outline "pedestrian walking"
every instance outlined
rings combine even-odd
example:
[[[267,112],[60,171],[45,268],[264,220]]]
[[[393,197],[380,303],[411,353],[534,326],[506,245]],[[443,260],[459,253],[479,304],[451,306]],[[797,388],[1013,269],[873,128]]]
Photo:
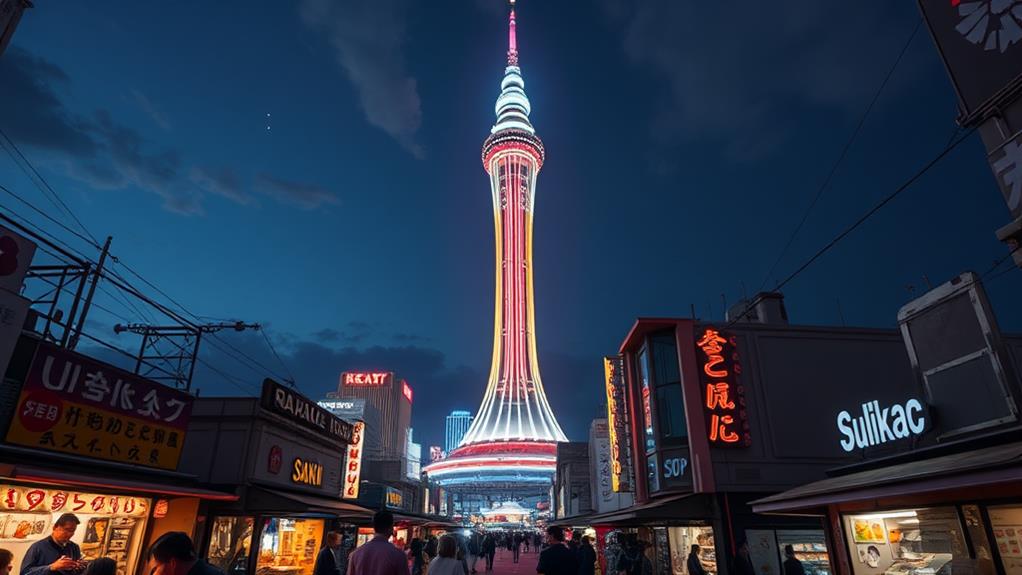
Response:
[[[52,527],[52,531],[50,535],[32,544],[27,551],[22,561],[20,575],[51,575],[55,573],[66,575],[74,575],[81,572],[85,567],[80,547],[71,540],[80,522],[77,516],[71,513],[64,513],[57,518]]]
[[[513,563],[519,563],[520,554],[522,543],[523,538],[520,533],[516,533],[512,536],[511,541],[513,557]]]
[[[547,547],[540,554],[536,570],[540,575],[578,575],[578,558],[566,545],[564,532],[560,527],[552,526],[547,528]]]
[[[700,546],[697,544],[693,544],[689,555],[687,559],[687,563],[688,575],[707,575],[699,558],[700,550]]]
[[[438,540],[436,536],[431,535],[427,539],[424,551],[428,557],[429,563],[437,556],[438,552]]]
[[[390,543],[389,539],[393,534],[394,517],[389,511],[377,511],[373,517],[374,537],[350,554],[348,562],[348,569],[346,575],[409,575],[409,569],[406,556],[402,551]]]
[[[468,563],[471,574],[477,574],[476,565],[481,553],[481,542],[478,533],[474,532],[469,536],[468,547]]]
[[[426,556],[424,543],[419,538],[413,538],[413,539],[410,545],[410,550],[412,562],[412,575],[425,575],[425,572],[428,567],[429,560]]]
[[[785,545],[784,551],[787,558],[784,562],[784,575],[805,575],[805,571],[802,562],[795,557],[795,553],[792,545]]]
[[[531,537],[528,533],[522,535],[522,541],[525,553],[529,552],[530,541]]]
[[[595,575],[596,569],[597,554],[591,537],[585,536],[582,540],[578,553],[578,558],[579,564],[578,575]]]
[[[493,570],[493,565],[496,552],[496,541],[493,535],[488,532],[483,540],[483,548],[482,550],[486,560],[486,570],[489,572]]]
[[[458,547],[458,543],[453,535],[447,534],[440,538],[437,545],[437,557],[432,560],[429,564],[428,571],[430,575],[468,575],[468,570],[467,565],[464,561],[457,558]]]
[[[223,571],[198,558],[191,538],[188,534],[178,531],[172,531],[160,536],[149,548],[149,567],[146,572],[152,575],[225,575]]]
[[[324,545],[317,556],[314,566],[313,575],[342,575],[338,559],[337,553],[341,546],[342,538],[339,532],[331,531],[326,534]]]

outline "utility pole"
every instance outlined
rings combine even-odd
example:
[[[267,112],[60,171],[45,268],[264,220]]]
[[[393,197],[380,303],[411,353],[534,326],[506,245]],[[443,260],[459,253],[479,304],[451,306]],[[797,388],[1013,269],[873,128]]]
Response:
[[[114,325],[114,333],[132,332],[142,336],[142,343],[137,357],[134,373],[158,382],[165,382],[185,391],[190,390],[203,333],[213,333],[226,329],[232,329],[239,332],[249,329],[261,329],[261,324],[251,324],[238,321],[232,322],[192,325],[174,325],[158,326],[142,324]]]
[[[89,289],[84,301],[83,307],[76,326],[67,344],[68,350],[74,350],[77,345],[84,326],[87,315],[92,303],[96,288],[102,274],[105,262],[108,256],[110,246],[112,241],[112,237],[108,236],[104,244],[97,264],[95,268],[92,272],[92,278]],[[75,306],[78,302],[76,297]]]

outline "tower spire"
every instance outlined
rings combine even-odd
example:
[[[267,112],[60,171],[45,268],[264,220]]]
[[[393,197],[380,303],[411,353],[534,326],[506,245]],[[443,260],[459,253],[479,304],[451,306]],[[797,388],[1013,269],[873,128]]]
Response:
[[[509,47],[507,55],[508,57],[508,66],[518,66],[518,55],[516,33],[516,27],[514,5],[516,0],[510,0],[510,7],[511,5],[509,24]]]

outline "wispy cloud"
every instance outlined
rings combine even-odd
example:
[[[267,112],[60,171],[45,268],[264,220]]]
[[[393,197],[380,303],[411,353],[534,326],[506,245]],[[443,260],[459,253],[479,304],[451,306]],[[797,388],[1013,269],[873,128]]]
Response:
[[[231,168],[221,167],[193,166],[190,171],[189,175],[191,182],[206,192],[220,196],[242,205],[253,204],[254,198],[245,191],[241,178],[237,172]]]
[[[336,59],[358,91],[361,105],[369,122],[391,136],[416,157],[423,158],[423,150],[416,140],[422,116],[420,99],[415,78],[408,73],[402,49],[405,40],[406,16],[409,0],[379,0],[372,2],[353,0],[302,0],[300,7],[301,20],[310,28],[325,34],[336,54]]]
[[[327,205],[340,205],[340,199],[330,191],[320,185],[286,180],[264,172],[256,177],[256,189],[260,192],[281,202],[309,210],[315,209]]]
[[[167,131],[172,130],[172,125],[163,112],[157,108],[155,104],[142,92],[133,88],[130,92],[131,97],[135,104],[153,120],[158,126]]]

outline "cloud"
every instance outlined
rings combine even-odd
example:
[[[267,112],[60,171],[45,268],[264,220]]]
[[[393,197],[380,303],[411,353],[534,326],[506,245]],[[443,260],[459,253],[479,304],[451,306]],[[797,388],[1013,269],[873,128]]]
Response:
[[[756,156],[766,153],[787,138],[789,127],[797,112],[809,108],[848,112],[862,110],[909,31],[905,19],[894,18],[897,7],[878,4],[866,9],[857,4],[797,0],[781,3],[746,3],[739,6],[717,2],[692,3],[663,0],[630,3],[619,0],[604,0],[605,14],[622,32],[624,52],[633,63],[653,71],[667,81],[663,105],[654,122],[654,134],[661,143],[690,139],[708,139],[723,142],[734,156]]]
[[[160,127],[164,130],[169,131],[172,129],[172,125],[167,118],[144,93],[136,89],[130,90],[131,98],[138,107],[144,112]]]
[[[421,103],[415,79],[407,72],[402,47],[405,39],[406,15],[409,0],[380,0],[373,2],[360,2],[356,0],[303,0],[300,6],[301,19],[309,28],[325,34],[336,53],[336,59],[358,91],[361,105],[369,123],[381,129],[396,140],[417,158],[423,157],[423,150],[416,142],[416,135],[421,123]]]
[[[57,91],[69,89],[70,78],[58,65],[13,46],[0,59],[0,97],[4,103],[0,108],[0,126],[17,143],[53,153],[71,177],[97,189],[118,190],[135,188],[161,197],[164,209],[184,215],[204,214],[203,202],[205,195],[217,195],[242,205],[255,204],[254,198],[245,191],[244,178],[231,168],[190,165],[176,149],[161,146],[147,139],[138,131],[119,122],[109,110],[101,109],[89,115],[75,113],[69,109]],[[338,198],[317,184],[288,181],[269,174],[262,174],[257,179],[261,192],[282,201],[308,210],[326,204],[339,204]],[[156,110],[141,92],[132,91],[139,104]]]
[[[220,196],[233,201],[241,205],[249,205],[255,200],[251,195],[245,192],[239,173],[230,168],[222,167],[215,167],[193,166],[189,173],[190,181],[201,189],[209,193]]]
[[[306,210],[311,210],[327,205],[339,205],[340,201],[338,197],[328,190],[316,184],[297,182],[282,179],[270,174],[263,173],[256,176],[256,187],[258,191],[283,203],[290,204]]]
[[[0,59],[0,98],[4,103],[0,108],[0,125],[12,140],[42,149],[89,157],[94,156],[99,145],[90,133],[88,122],[70,113],[65,107],[55,89],[68,87],[69,78],[59,67],[22,49],[11,46]]]

